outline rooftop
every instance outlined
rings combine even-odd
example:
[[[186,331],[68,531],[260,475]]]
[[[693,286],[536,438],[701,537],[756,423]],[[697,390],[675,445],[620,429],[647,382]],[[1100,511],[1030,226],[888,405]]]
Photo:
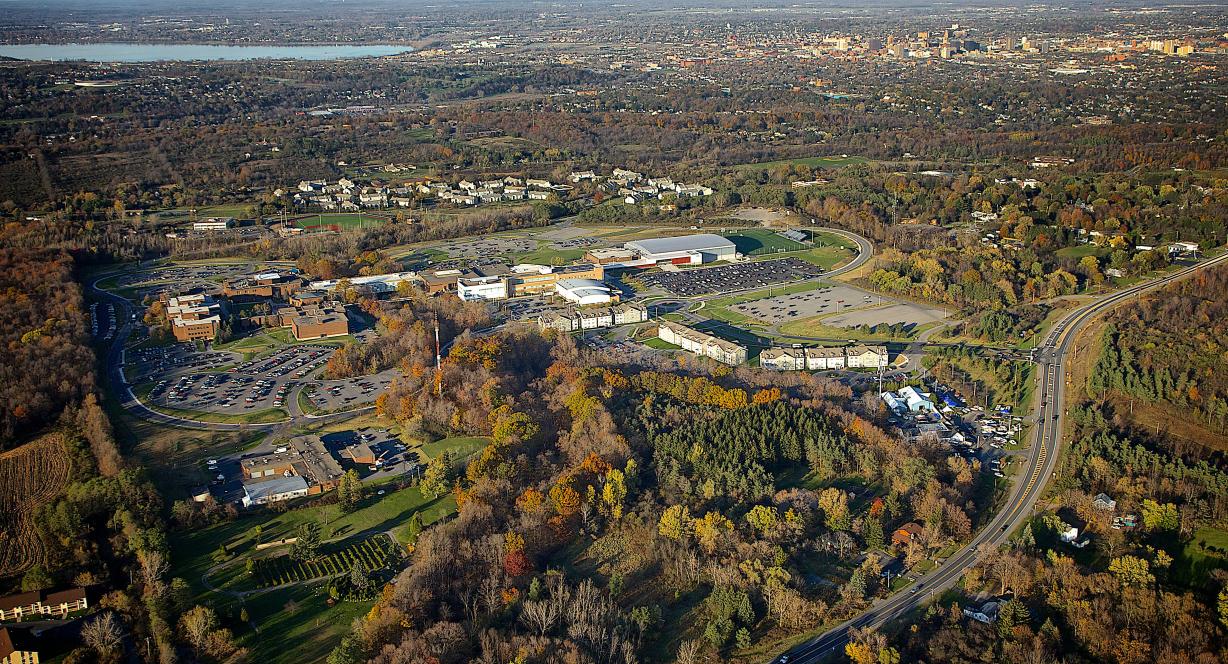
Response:
[[[720,250],[728,252],[737,251],[734,243],[726,238],[715,234],[695,234],[676,237],[648,239],[628,242],[624,245],[629,249],[636,249],[644,253],[657,254],[690,251],[703,251]]]

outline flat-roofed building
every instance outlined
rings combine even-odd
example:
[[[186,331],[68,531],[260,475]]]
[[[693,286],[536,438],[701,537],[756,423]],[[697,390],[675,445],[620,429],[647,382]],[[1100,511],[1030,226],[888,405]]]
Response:
[[[605,275],[603,265],[580,263],[573,265],[553,267],[540,265],[519,265],[511,267],[511,272],[507,277],[509,298],[530,295],[537,295],[556,292],[556,284],[562,280],[573,279],[589,279],[599,281],[603,280]]]
[[[214,218],[208,218],[201,221],[194,222],[192,229],[195,231],[206,232],[223,231],[235,227],[237,222],[233,217],[216,217]]]
[[[207,296],[199,294],[164,297],[165,312],[176,340],[182,342],[214,339],[221,326],[220,306]]]
[[[474,277],[462,277],[457,280],[457,294],[460,299],[467,301],[499,300],[508,298],[508,286],[506,278],[502,276],[476,276]]]
[[[242,501],[244,507],[250,507],[254,505],[261,505],[288,500],[309,495],[309,487],[305,479],[300,476],[281,476],[258,481],[243,482],[244,495]]]
[[[608,304],[618,298],[612,288],[600,280],[592,279],[568,278],[556,282],[555,286],[556,294],[568,301],[580,306]]]
[[[401,283],[407,281],[412,283],[420,280],[420,274],[411,271],[401,272],[313,281],[306,285],[308,289],[326,291],[332,291],[343,285],[348,285],[376,295],[392,293],[396,292]],[[455,279],[452,283],[452,289],[455,290]]]
[[[626,242],[625,248],[640,253],[641,260],[656,264],[662,263],[691,264],[696,262],[707,263],[722,260],[731,260],[736,257],[736,247],[732,241],[719,235],[707,233],[651,239]],[[699,261],[693,260],[697,254]]]
[[[671,321],[661,321],[658,327],[658,337],[665,341],[679,346],[685,350],[701,356],[710,358],[729,365],[738,365],[746,362],[748,357],[748,348]]]
[[[299,308],[289,321],[292,332],[296,339],[300,341],[333,337],[349,334],[349,322],[344,307],[338,306],[331,306],[311,305],[306,307]]]
[[[285,299],[305,286],[307,281],[294,272],[267,272],[257,274],[247,275],[226,280],[223,284],[222,295],[229,298],[246,297],[276,297]]]

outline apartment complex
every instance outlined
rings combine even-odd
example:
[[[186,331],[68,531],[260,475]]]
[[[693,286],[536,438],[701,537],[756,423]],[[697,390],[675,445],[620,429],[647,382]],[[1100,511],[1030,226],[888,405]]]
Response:
[[[32,639],[27,632],[12,630],[0,626],[0,664],[40,664],[39,656]]]
[[[816,371],[851,368],[885,368],[888,363],[888,352],[885,346],[871,346],[857,345],[846,347],[779,347],[766,349],[760,353],[759,359],[761,367],[787,371],[805,370]]]
[[[730,342],[680,324],[668,321],[661,321],[658,327],[658,337],[663,341],[680,346],[683,350],[727,364],[734,365],[745,363],[748,358],[748,349],[738,344]]]
[[[63,618],[70,613],[88,608],[89,604],[85,588],[73,588],[68,590],[50,593],[43,591],[35,591],[0,597],[0,621],[18,621],[33,618]]]
[[[603,307],[579,309],[572,308],[539,317],[539,325],[543,330],[550,329],[566,332],[604,328],[647,321],[648,315],[647,308],[629,302],[612,307]]]

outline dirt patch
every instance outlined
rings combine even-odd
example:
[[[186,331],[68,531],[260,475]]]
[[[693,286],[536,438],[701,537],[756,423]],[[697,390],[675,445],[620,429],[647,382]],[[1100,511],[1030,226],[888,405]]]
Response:
[[[787,211],[775,208],[741,208],[734,211],[730,216],[735,219],[760,223],[770,226],[776,224],[784,223],[793,218],[793,214]]]
[[[0,455],[0,576],[16,575],[43,561],[46,552],[33,522],[36,511],[61,493],[68,482],[70,466],[62,438],[57,434],[51,434]]]
[[[1117,416],[1134,428],[1156,434],[1162,434],[1176,442],[1197,446],[1209,452],[1228,451],[1228,436],[1211,431],[1203,427],[1184,413],[1179,415],[1159,405],[1124,395],[1110,394],[1108,400]]]

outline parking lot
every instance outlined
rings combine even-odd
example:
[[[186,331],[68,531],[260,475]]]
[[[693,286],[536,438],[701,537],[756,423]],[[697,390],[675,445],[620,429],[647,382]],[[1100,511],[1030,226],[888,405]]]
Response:
[[[312,381],[305,388],[306,397],[313,407],[322,411],[345,410],[362,407],[374,402],[382,392],[386,390],[393,379],[398,373],[398,369],[390,369],[376,374],[349,379]]]
[[[824,285],[813,290],[793,294],[770,297],[737,304],[730,306],[731,310],[744,314],[764,323],[773,324],[829,313],[837,312],[857,306],[861,306],[882,300],[881,296],[873,296],[862,290],[842,285]]]
[[[241,356],[223,351],[196,352],[189,343],[171,346],[130,351],[131,383],[139,384],[147,380],[156,380],[147,396],[152,404],[173,408],[235,415],[274,408],[285,408],[294,388],[320,369],[334,350],[332,346],[306,345],[287,348],[265,357],[240,363]]]
[[[267,266],[250,263],[229,263],[225,264],[191,265],[179,265],[160,267],[122,275],[115,279],[116,286],[120,288],[128,288],[146,286],[156,284],[172,283],[180,290],[202,287],[216,287],[222,280],[256,272]]]
[[[483,238],[469,238],[463,241],[452,241],[437,247],[447,253],[450,258],[477,258],[494,259],[506,254],[525,253],[533,251],[538,247],[535,240],[522,238],[492,237]]]
[[[559,308],[558,299],[544,296],[534,296],[530,297],[523,297],[498,303],[499,311],[507,321],[536,321],[539,316],[553,311]]]
[[[137,384],[150,377],[157,376],[165,377],[170,372],[189,370],[208,370],[215,371],[220,368],[232,366],[240,362],[243,357],[235,353],[220,351],[198,352],[194,344],[183,343],[178,344],[126,350],[124,359],[130,383]]]
[[[822,268],[796,258],[739,263],[708,268],[689,269],[672,272],[655,272],[640,277],[644,283],[662,288],[672,294],[687,297],[717,293],[723,293],[765,287],[770,285],[814,279],[824,274]]]

